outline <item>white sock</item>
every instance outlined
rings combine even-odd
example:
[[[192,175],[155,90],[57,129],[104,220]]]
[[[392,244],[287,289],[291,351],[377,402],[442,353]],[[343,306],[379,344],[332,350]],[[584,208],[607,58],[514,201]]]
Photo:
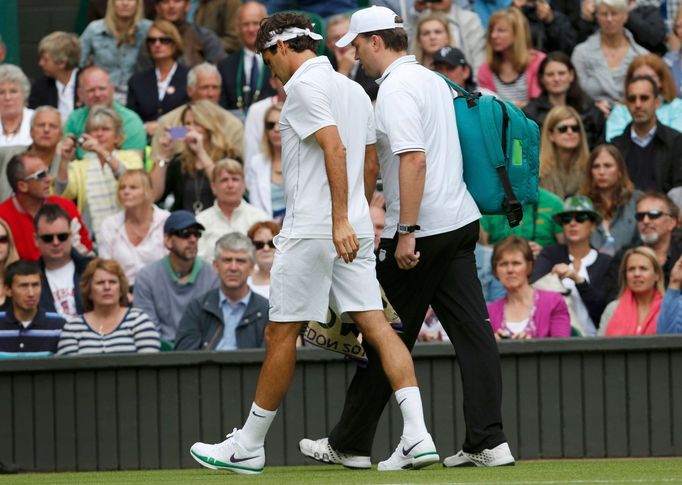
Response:
[[[270,411],[259,407],[254,401],[246,421],[239,435],[239,444],[247,450],[255,450],[264,446],[264,441],[270,426],[278,410]]]
[[[428,433],[425,424],[420,393],[418,387],[406,387],[396,391],[395,396],[402,414],[404,426],[402,435],[409,442],[423,437]]]

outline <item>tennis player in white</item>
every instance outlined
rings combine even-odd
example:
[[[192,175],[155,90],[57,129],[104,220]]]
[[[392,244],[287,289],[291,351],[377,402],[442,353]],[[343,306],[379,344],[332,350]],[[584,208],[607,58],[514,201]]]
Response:
[[[265,462],[264,441],[268,430],[292,380],[296,362],[296,339],[307,320],[325,321],[328,305],[339,314],[346,313],[355,321],[363,335],[378,351],[383,368],[392,386],[403,417],[403,434],[389,466],[379,463],[379,469],[420,468],[439,461],[435,445],[425,426],[421,399],[410,354],[384,317],[373,252],[373,232],[365,190],[364,177],[373,184],[376,172],[375,132],[371,102],[359,84],[335,72],[326,57],[316,57],[315,50],[322,37],[314,33],[310,21],[303,15],[283,12],[264,19],[257,36],[257,46],[265,62],[283,83],[287,96],[280,118],[286,209],[282,230],[275,240],[276,254],[271,274],[270,323],[266,329],[266,355],[257,384],[255,399],[243,428],[234,430],[223,442],[216,444],[195,443],[190,450],[193,458],[205,467],[247,474],[262,473]],[[352,468],[371,468],[369,456],[340,456],[328,448],[343,465]]]

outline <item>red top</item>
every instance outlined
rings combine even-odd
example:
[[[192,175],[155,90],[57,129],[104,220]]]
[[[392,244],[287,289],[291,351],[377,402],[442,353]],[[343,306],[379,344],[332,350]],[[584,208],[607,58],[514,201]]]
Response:
[[[34,230],[33,219],[23,208],[14,195],[13,195],[0,204],[0,217],[9,225],[20,258],[33,261],[38,260],[41,256],[34,240]],[[87,252],[93,250],[93,245],[76,205],[71,201],[62,197],[53,195],[46,198],[45,203],[55,203],[62,207],[71,219],[71,230],[73,237],[72,243],[74,248],[80,252]]]

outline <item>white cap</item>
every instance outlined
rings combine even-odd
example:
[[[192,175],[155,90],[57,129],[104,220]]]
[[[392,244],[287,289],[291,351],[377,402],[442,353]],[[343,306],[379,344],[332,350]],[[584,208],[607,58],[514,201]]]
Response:
[[[395,21],[396,15],[391,9],[380,6],[374,6],[354,12],[351,16],[349,30],[340,40],[336,42],[336,46],[342,48],[348,46],[360,33],[399,28],[404,28],[403,23],[399,23]]]

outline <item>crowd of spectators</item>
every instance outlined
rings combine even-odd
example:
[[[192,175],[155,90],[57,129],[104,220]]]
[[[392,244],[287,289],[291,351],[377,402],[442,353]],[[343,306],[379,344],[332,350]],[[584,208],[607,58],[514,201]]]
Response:
[[[285,210],[279,117],[287,94],[255,49],[259,21],[277,10],[305,10],[325,39],[319,49],[337,72],[358,82],[373,101],[379,85],[362,70],[352,47],[338,48],[334,43],[349,30],[349,18],[358,1],[122,0],[90,0],[88,25],[81,34],[58,31],[44,36],[38,45],[40,75],[30,80],[20,66],[0,63],[0,312],[0,356],[93,354],[169,350],[229,350],[264,346],[263,332],[268,320],[270,271]],[[682,332],[682,218],[682,10],[675,0],[373,0],[368,3],[390,7],[404,20],[415,60],[464,87],[514,102],[541,128],[539,202],[524,206],[522,224],[511,229],[502,215],[483,215],[475,258],[493,329],[498,339],[634,335]],[[385,221],[381,182],[367,189],[376,245]],[[436,342],[448,338],[430,309],[419,340]]]

